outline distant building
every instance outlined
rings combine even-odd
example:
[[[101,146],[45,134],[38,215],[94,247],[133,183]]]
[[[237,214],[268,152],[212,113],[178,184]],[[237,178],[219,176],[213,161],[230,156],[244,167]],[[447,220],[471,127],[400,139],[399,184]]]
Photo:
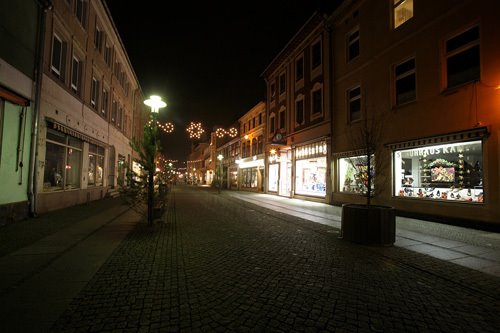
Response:
[[[459,222],[465,219],[472,225],[476,222],[491,226],[500,222],[500,177],[499,171],[500,105],[500,46],[497,26],[500,2],[495,0],[389,1],[382,2],[377,0],[359,1],[346,0],[331,16],[328,23],[333,33],[333,79],[332,175],[332,203],[364,202],[362,176],[353,172],[352,165],[365,149],[351,135],[372,120],[382,126],[382,133],[375,139],[377,147],[373,203],[394,206],[402,214]]]
[[[330,34],[323,15],[316,11],[261,74],[267,85],[267,100],[266,111],[267,123],[265,135],[265,162],[267,178],[265,186],[265,192],[287,197],[300,198],[328,203],[330,199],[331,188],[330,173],[330,156],[329,152],[331,125],[331,111]]]

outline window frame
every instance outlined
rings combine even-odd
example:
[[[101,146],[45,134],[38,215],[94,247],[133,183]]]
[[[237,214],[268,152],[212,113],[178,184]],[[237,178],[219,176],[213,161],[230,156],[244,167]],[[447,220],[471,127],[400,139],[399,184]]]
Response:
[[[90,105],[96,110],[98,109],[99,101],[100,81],[95,77],[97,76],[92,76],[91,84],[91,88]]]
[[[283,128],[286,132],[286,109],[283,105],[283,107],[281,107],[278,113],[278,123],[279,127],[278,130],[282,130]]]
[[[79,96],[81,95],[81,86],[82,78],[81,76],[83,72],[83,64],[79,57],[77,55],[73,54],[72,58],[71,67],[71,90],[76,94]],[[75,80],[75,63],[77,64],[76,67],[76,83]]]
[[[360,56],[360,33],[359,26],[356,26],[356,27],[352,29],[347,33],[346,38],[346,61],[347,63],[351,62]],[[351,52],[351,47],[353,46],[357,46],[357,54],[353,55]],[[350,38],[356,34],[358,35],[353,38]]]
[[[321,83],[317,82],[313,87],[311,90],[310,95],[311,110],[310,115],[310,119],[312,120],[317,119],[323,117],[324,113],[324,101],[323,86]],[[320,103],[320,110],[319,112],[315,112],[315,108],[316,104],[315,94],[319,92],[321,94]]]
[[[416,67],[417,69],[416,57],[412,56],[405,59],[401,61],[393,66],[393,90],[394,94],[393,103],[393,107],[397,107],[411,103],[417,101],[417,72]],[[413,76],[414,86],[415,86],[413,99],[401,102],[398,101],[398,82],[405,79],[409,77],[409,76]],[[398,66],[402,66],[413,60],[413,68],[406,71],[402,73],[398,74]]]
[[[362,118],[362,92],[361,85],[357,85],[347,90],[346,95],[347,105],[347,109],[348,123],[354,123],[360,121]],[[359,117],[355,119],[353,119],[352,114],[353,114],[352,109],[352,104],[359,100],[359,109],[357,112],[359,113]],[[355,90],[359,89],[359,94],[353,97],[351,97],[351,92],[355,91]]]
[[[443,77],[444,81],[444,90],[449,90],[457,88],[468,84],[473,82],[480,81],[481,77],[481,32],[480,25],[476,23],[465,28],[457,33],[450,36],[443,41],[443,47],[442,45],[443,52],[444,62],[444,73]],[[449,64],[448,62],[450,58],[462,55],[466,52],[478,47],[478,59],[479,63],[477,64],[478,72],[478,77],[476,78],[464,80],[451,86],[449,76],[450,78]],[[464,44],[457,47],[450,51],[447,50],[447,43],[452,40],[476,28],[477,28],[478,32],[477,39],[468,42]]]
[[[396,20],[398,8],[405,4],[406,1],[408,1],[408,0],[391,0],[393,1],[392,8],[392,16],[393,20],[392,21],[393,29],[397,29],[402,26],[409,21],[414,17],[414,5],[413,0],[410,0],[409,1],[411,1],[411,16],[406,19],[402,21],[397,25],[396,24]]]
[[[305,124],[305,100],[304,95],[301,94],[297,96],[297,97],[295,100],[295,127],[297,127],[301,126]],[[301,114],[302,112],[302,121],[300,122],[298,122],[298,117],[297,117],[299,109],[298,108],[298,103],[300,102],[302,106]]]

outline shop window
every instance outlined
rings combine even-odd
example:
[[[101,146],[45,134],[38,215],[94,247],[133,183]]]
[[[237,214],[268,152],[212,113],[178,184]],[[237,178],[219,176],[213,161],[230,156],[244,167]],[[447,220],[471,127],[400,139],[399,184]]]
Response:
[[[368,188],[368,156],[352,156],[354,157],[340,158],[339,161],[339,176],[340,192],[354,193],[366,195]],[[375,156],[371,154],[370,161],[370,173],[372,176],[372,180],[375,173]],[[373,180],[370,186],[373,194],[374,187]]]
[[[361,90],[359,86],[348,91],[348,111],[349,121],[352,122],[356,121],[361,119]]]
[[[302,80],[304,76],[304,61],[303,57],[301,57],[295,61],[295,80],[296,82]]]
[[[454,143],[403,150],[394,151],[395,180],[394,189],[397,196],[409,198],[419,198],[433,200],[469,202],[484,202],[483,179],[483,157],[481,141],[472,141],[470,142]]]
[[[257,188],[258,183],[257,174],[257,169],[256,167],[254,168],[246,168],[240,169],[241,171],[241,187],[244,188]]]
[[[326,167],[327,161],[326,157],[313,157],[315,158],[304,159],[296,161],[296,185],[295,192],[298,194],[316,196],[326,196]]]
[[[414,101],[415,101],[416,97],[416,79],[415,60],[416,59],[412,58],[401,63],[395,66],[394,72],[395,78],[395,104],[400,105]]]
[[[268,184],[268,191],[275,192],[279,191],[278,190],[279,171],[279,167],[280,165],[276,163],[277,164],[269,164]]]
[[[51,191],[67,189],[75,189],[80,187],[80,183],[82,154],[82,148],[83,142],[78,139],[72,137],[48,128],[47,136],[44,177],[44,191]]]
[[[93,144],[89,144],[89,154],[88,177],[88,186],[102,186],[103,184],[104,155],[104,148]]]
[[[446,41],[445,45],[446,57],[446,70],[447,88],[457,87],[466,83],[476,81],[480,79],[480,52],[479,29],[477,25],[468,30]]]
[[[394,28],[398,27],[409,20],[413,17],[413,0],[393,0],[393,12],[394,24]]]
[[[347,39],[347,60],[348,62],[354,59],[359,56],[360,50],[359,32],[359,28],[355,28],[357,29],[353,31],[348,34]]]

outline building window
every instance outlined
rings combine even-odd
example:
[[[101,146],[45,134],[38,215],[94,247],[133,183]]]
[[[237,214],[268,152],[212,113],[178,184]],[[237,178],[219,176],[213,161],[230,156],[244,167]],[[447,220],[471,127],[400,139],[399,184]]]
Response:
[[[120,105],[118,108],[118,113],[117,111],[115,123],[116,127],[121,128],[122,124],[122,119],[123,109]]]
[[[394,24],[394,28],[398,27],[413,17],[413,0],[393,0],[393,10]]]
[[[474,141],[428,146],[417,148],[394,151],[394,194],[401,197],[451,201],[470,202],[480,203],[484,202],[483,180],[483,162],[482,141]]]
[[[274,82],[272,84],[271,82],[270,88],[270,92],[271,98],[274,98],[276,94],[276,86]]]
[[[296,148],[295,155],[296,159],[295,170],[296,168],[295,185],[295,192],[298,194],[323,197],[326,195],[327,151],[326,142],[322,141],[302,146]]]
[[[295,103],[295,118],[296,126],[299,126],[304,124],[305,122],[305,118],[304,101],[303,96],[299,96]]]
[[[340,192],[356,193],[366,195],[368,188],[368,156],[351,156],[353,157],[341,158],[339,160],[339,178]],[[375,155],[370,155],[370,172],[373,178],[375,171]],[[370,187],[373,192],[374,189],[374,183],[372,182]]]
[[[321,85],[316,84],[314,89],[311,93],[311,103],[312,103],[311,107],[312,117],[310,118],[315,118],[322,115],[323,113],[322,89]]]
[[[394,70],[395,80],[395,104],[400,105],[417,100],[416,99],[416,71],[415,60],[416,59],[412,58],[401,63],[395,66]]]
[[[71,81],[71,87],[72,91],[78,95],[80,95],[81,91],[81,83],[82,65],[80,60],[75,56],[73,56],[72,60]]]
[[[257,151],[258,147],[257,138],[253,138],[252,141],[252,147],[251,156],[257,155],[258,153]]]
[[[244,188],[257,188],[258,184],[257,173],[257,169],[256,167],[254,168],[245,168],[241,169],[241,187]]]
[[[273,114],[271,114],[269,118],[269,132],[272,136],[275,132],[275,115]]]
[[[104,51],[104,57],[106,64],[110,67],[111,67],[112,61],[112,47],[106,44]]]
[[[104,157],[104,148],[94,144],[89,144],[89,154],[88,177],[88,186],[103,186],[103,179]]]
[[[447,87],[450,88],[456,87],[466,83],[475,81],[480,79],[480,54],[479,27],[475,26],[468,30],[446,41],[445,45],[446,57],[446,69]]]
[[[65,64],[67,44],[60,38],[56,35],[53,35],[52,51],[51,68],[52,73],[53,73],[63,81],[64,81],[65,70],[66,62]]]
[[[98,80],[94,77],[92,78],[91,89],[91,106],[95,109],[97,109],[98,101],[99,97],[100,85]]]
[[[318,41],[312,45],[311,50],[311,68],[314,69],[321,65],[322,61],[321,42],[320,40]]]
[[[103,33],[97,24],[96,25],[94,35],[94,45],[96,49],[100,52],[102,52],[102,48],[104,36]]]
[[[258,154],[262,154],[263,152],[263,135],[262,135],[258,136],[257,155]]]
[[[284,73],[280,75],[279,80],[279,91],[280,95],[284,94],[286,90],[286,77],[285,73]]]
[[[259,113],[259,119],[258,117],[259,120],[258,121],[260,126],[262,123],[262,113],[263,112]]]
[[[101,112],[101,116],[106,119],[107,119],[108,115],[109,101],[109,92],[105,89],[103,89],[102,94],[102,99]]]
[[[355,28],[357,29],[348,34],[347,39],[347,60],[348,62],[354,59],[359,56],[360,52],[359,30],[359,29],[360,28]]]
[[[115,123],[117,116],[118,109],[118,105],[115,99],[114,101],[113,99],[112,104],[111,119],[110,119],[113,124]]]
[[[295,65],[295,81],[299,81],[303,79],[304,75],[304,60],[302,56],[301,58],[297,59]]]
[[[83,142],[75,138],[56,131],[49,128],[47,132],[44,179],[44,183],[43,187],[44,191],[53,191],[67,189],[74,189],[80,187],[80,183],[82,156],[82,150]]]
[[[348,91],[348,109],[349,121],[352,122],[356,121],[361,119],[361,90],[359,86]]]
[[[76,0],[76,11],[75,13],[79,21],[84,29],[85,29],[86,25],[87,13],[87,1],[89,0]]]
[[[285,129],[286,123],[286,111],[285,109],[281,109],[279,112],[279,129]]]

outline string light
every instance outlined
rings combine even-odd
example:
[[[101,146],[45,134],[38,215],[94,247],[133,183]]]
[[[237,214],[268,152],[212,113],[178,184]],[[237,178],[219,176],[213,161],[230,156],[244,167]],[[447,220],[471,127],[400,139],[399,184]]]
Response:
[[[157,126],[164,131],[164,132],[168,134],[173,132],[174,130],[174,126],[173,124],[168,122],[164,124],[159,123],[161,122],[156,121]],[[148,124],[150,127],[153,121],[152,119],[150,120],[149,120]]]
[[[189,134],[189,138],[191,139],[195,138],[200,140],[201,136],[204,132],[203,128],[201,123],[197,123],[191,122],[189,126],[186,130]]]
[[[217,137],[220,138],[225,137],[223,136],[227,135],[233,138],[237,136],[238,132],[236,128],[233,127],[227,130],[226,130],[222,128],[217,128],[216,132],[215,132]]]

